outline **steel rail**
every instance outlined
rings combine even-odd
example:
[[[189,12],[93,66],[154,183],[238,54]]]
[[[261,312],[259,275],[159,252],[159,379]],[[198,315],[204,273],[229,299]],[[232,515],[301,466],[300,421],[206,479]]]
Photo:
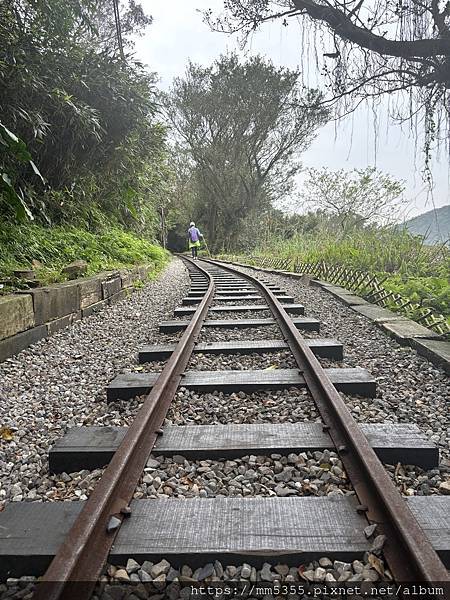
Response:
[[[364,512],[369,522],[377,524],[379,533],[386,535],[386,541],[383,552],[393,576],[397,582],[445,582],[450,581],[448,573],[431,543],[395,486],[333,384],[278,299],[261,281],[239,270],[216,261],[206,260],[210,263],[243,277],[255,285],[263,294],[294,356],[300,370],[306,381],[308,389],[322,417],[324,424],[324,430],[328,432],[345,467],[360,503],[357,508],[358,512]]]
[[[212,276],[197,264],[188,260],[210,280],[208,288],[189,324],[167,363],[147,397],[101,478],[83,507],[38,586],[34,595],[35,600],[89,600],[124,518],[130,515],[130,503],[142,472],[155,443],[171,402],[178,388],[214,295],[215,285]]]

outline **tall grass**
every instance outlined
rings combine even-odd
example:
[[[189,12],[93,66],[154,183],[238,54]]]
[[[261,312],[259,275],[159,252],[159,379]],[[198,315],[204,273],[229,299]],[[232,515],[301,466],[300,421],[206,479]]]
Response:
[[[421,306],[430,308],[446,316],[450,315],[450,253],[447,246],[426,246],[420,237],[411,235],[407,231],[390,228],[373,228],[354,231],[343,238],[330,229],[317,230],[303,234],[297,234],[290,239],[274,239],[263,247],[254,251],[255,254],[290,258],[296,261],[310,263],[323,262],[381,275],[387,277],[383,285],[387,290],[396,292]]]
[[[60,269],[74,260],[85,260],[88,265],[88,275],[99,271],[153,262],[157,271],[168,261],[168,253],[159,246],[117,227],[105,227],[102,231],[95,233],[71,226],[63,226],[47,228],[32,223],[19,225],[0,221],[0,277],[8,277],[15,269],[29,268],[33,260],[42,264],[39,275],[46,282],[61,280]]]
[[[332,232],[324,230],[303,234],[297,234],[290,239],[275,239],[267,246],[256,251],[259,254],[274,254],[281,257],[291,257],[303,262],[315,262],[324,261],[331,264],[345,265],[350,268],[372,272],[400,274],[406,276],[432,276],[443,277],[450,272],[450,253],[446,246],[426,246],[418,236],[413,236],[404,230],[398,231],[388,228],[356,230],[342,239]]]

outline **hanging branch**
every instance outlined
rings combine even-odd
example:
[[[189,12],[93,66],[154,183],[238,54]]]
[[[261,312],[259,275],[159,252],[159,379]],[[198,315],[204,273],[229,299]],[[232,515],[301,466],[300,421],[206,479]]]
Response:
[[[123,48],[123,44],[121,26],[120,20],[119,5],[118,0],[113,0],[114,11],[116,30],[117,38],[119,49],[120,55],[123,61],[125,61],[125,57]]]

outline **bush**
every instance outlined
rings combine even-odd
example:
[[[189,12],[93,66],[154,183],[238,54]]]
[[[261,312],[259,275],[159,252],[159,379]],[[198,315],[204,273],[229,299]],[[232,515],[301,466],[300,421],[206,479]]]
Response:
[[[92,274],[100,271],[153,262],[157,272],[165,265],[170,255],[160,247],[131,233],[115,227],[102,230],[98,233],[92,233],[72,226],[48,228],[35,224],[14,225],[9,223],[0,223],[0,277],[9,277],[15,269],[29,268],[33,260],[43,264],[39,271],[39,278],[46,282],[62,280],[60,272],[65,265],[77,259],[85,260],[88,264],[88,274]]]

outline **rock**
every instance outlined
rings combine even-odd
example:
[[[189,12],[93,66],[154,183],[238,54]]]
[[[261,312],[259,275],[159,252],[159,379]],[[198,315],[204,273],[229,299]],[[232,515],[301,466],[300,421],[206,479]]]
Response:
[[[260,576],[262,581],[266,581],[270,582],[273,581],[273,575],[271,572],[271,565],[268,563],[264,563],[263,567],[260,572]]]
[[[87,262],[83,260],[76,260],[66,266],[62,269],[62,273],[68,276],[69,279],[75,279],[82,276],[86,274],[88,266]]]
[[[362,573],[364,569],[364,564],[358,560],[354,560],[352,564],[353,569],[355,572],[356,573]]]
[[[18,270],[14,270],[13,273],[14,276],[19,279],[30,280],[34,280],[36,277],[36,273],[34,270],[26,269],[20,269]]]
[[[240,577],[244,579],[249,579],[251,574],[252,569],[251,566],[246,563],[244,563],[241,570]]]
[[[146,570],[142,569],[140,569],[137,573],[142,583],[147,583],[152,581],[152,577],[151,576]]]
[[[291,495],[297,495],[297,491],[295,489],[286,487],[282,484],[278,484],[275,488],[274,490],[278,497],[285,497]]]
[[[115,573],[114,577],[116,580],[123,581],[130,581],[130,578],[126,570],[124,569],[118,569]]]
[[[158,575],[158,576],[153,578],[152,585],[158,590],[162,590],[165,588],[166,584],[166,574],[162,572]]]
[[[180,586],[179,584],[175,583],[171,583],[166,587],[165,592],[165,597],[169,600],[176,600],[179,598]]]
[[[170,563],[167,560],[163,559],[158,563],[156,564],[151,568],[150,573],[153,578],[153,579],[157,579],[162,574],[166,575],[171,567]],[[164,580],[165,582],[165,578],[164,576]]]
[[[148,574],[151,575],[151,570],[153,566],[153,563],[149,561],[144,561],[141,566],[141,570],[142,570]]]
[[[130,574],[135,573],[141,569],[141,567],[133,558],[129,558],[126,565],[126,570],[128,574]]]
[[[181,569],[181,574],[184,578],[185,577],[191,578],[193,573],[192,569],[187,565],[183,565]]]
[[[179,464],[183,465],[185,462],[185,457],[180,455],[173,455],[172,457],[173,461]]]
[[[232,579],[236,576],[237,570],[237,569],[234,565],[230,565],[226,567],[226,570],[225,570],[228,576],[228,578]]]
[[[364,533],[367,539],[368,538],[369,538],[375,533],[377,528],[377,524],[372,524],[364,528]]]
[[[220,562],[216,560],[214,564],[214,569],[217,577],[222,578],[224,573],[223,567],[221,563]]]
[[[113,585],[109,586],[106,586],[104,591],[114,600],[122,600],[124,597],[126,592],[124,588],[124,586],[118,585]]]
[[[438,489],[439,489],[439,492],[445,495],[450,495],[450,481],[443,481],[445,482],[441,482]]]
[[[133,592],[136,597],[140,600],[146,600],[149,598],[149,594],[146,588],[147,586],[143,585],[143,583],[142,583],[133,587]],[[148,574],[144,572],[147,577],[149,575]]]
[[[374,554],[380,554],[386,541],[386,536],[384,535],[378,535],[374,540],[371,547],[371,552]]]
[[[172,582],[178,578],[180,574],[179,571],[178,571],[171,567],[168,572],[167,575],[167,581]]]
[[[350,572],[352,566],[348,563],[336,560],[333,565],[335,570],[340,574],[344,572]]]
[[[307,570],[302,573],[302,577],[308,581],[310,582],[314,582],[315,572],[312,570]]]
[[[326,557],[323,557],[319,559],[319,565],[324,568],[331,568],[333,567],[333,563],[330,559]]]
[[[285,564],[277,564],[274,568],[274,569],[278,574],[282,576],[286,576],[289,572],[289,566]]]
[[[215,575],[214,566],[212,563],[208,563],[200,569],[199,573],[197,575],[197,579],[198,581],[202,581],[207,578],[212,576]]]
[[[315,571],[314,572],[314,580],[318,582],[320,582],[324,580],[326,575],[326,571],[325,569],[321,567],[317,567]]]

